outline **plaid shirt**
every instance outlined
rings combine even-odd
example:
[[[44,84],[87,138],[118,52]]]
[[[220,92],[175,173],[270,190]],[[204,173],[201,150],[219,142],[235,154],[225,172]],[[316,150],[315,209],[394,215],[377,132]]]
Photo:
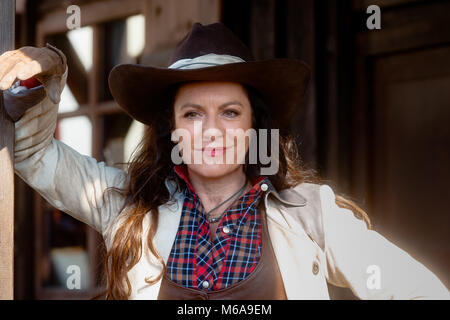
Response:
[[[187,187],[184,192],[184,201],[180,223],[172,249],[167,264],[167,275],[171,280],[180,285],[189,288],[213,291],[223,289],[244,279],[255,269],[261,254],[261,219],[257,208],[262,195],[261,185],[266,178],[261,176],[253,181],[253,188],[236,200],[223,216],[217,227],[216,236],[212,241],[209,223],[202,205],[198,196],[189,182],[187,171],[184,166],[178,165],[173,168],[178,176],[186,182]],[[208,285],[204,286],[204,280]]]

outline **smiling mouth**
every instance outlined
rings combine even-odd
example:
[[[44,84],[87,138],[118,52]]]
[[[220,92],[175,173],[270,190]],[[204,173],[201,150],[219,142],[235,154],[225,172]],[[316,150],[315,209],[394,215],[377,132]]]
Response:
[[[197,149],[195,150],[201,151],[205,154],[211,157],[219,156],[224,154],[225,153],[227,152],[225,151],[231,147],[206,147],[208,148]]]

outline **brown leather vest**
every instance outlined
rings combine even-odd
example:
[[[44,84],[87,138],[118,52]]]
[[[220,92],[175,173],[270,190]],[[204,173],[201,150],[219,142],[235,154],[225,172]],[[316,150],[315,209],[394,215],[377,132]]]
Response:
[[[165,275],[163,276],[160,289],[158,296],[158,300],[220,300],[224,299],[231,300],[287,300],[283,282],[275,254],[273,249],[268,230],[266,213],[264,208],[263,199],[261,199],[259,209],[262,219],[262,233],[261,254],[260,259],[253,272],[244,279],[224,289],[214,291],[200,290],[184,287],[172,281]]]

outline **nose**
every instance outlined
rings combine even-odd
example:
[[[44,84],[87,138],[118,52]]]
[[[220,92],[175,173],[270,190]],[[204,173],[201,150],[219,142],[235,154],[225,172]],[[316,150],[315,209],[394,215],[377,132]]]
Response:
[[[206,120],[203,123],[203,140],[205,143],[209,143],[214,141],[217,139],[222,139],[223,137],[223,128],[220,122],[215,116],[208,116]]]

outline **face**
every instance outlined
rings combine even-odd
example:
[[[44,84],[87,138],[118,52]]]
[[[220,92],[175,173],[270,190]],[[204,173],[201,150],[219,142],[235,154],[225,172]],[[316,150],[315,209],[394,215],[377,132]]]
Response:
[[[219,178],[241,168],[250,142],[246,136],[252,127],[252,109],[246,92],[241,84],[230,82],[192,82],[181,86],[176,94],[174,104],[174,121],[176,132],[180,134],[178,140],[182,149],[181,155],[189,170],[200,176],[211,178]]]

